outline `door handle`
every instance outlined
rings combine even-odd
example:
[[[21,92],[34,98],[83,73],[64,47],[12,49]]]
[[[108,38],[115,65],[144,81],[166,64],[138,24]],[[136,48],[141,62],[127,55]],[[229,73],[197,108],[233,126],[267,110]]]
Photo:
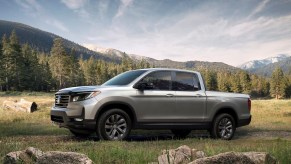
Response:
[[[167,97],[173,97],[175,95],[171,94],[166,94]]]

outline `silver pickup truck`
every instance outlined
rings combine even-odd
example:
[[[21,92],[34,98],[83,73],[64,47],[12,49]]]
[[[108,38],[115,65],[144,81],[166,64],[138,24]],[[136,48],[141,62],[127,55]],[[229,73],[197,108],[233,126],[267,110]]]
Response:
[[[209,130],[211,137],[229,140],[233,137],[237,127],[248,125],[251,121],[251,101],[249,95],[242,94],[207,91],[202,77],[199,72],[175,69],[155,68],[128,71],[118,75],[100,86],[84,86],[61,89],[55,95],[55,103],[51,110],[51,120],[60,126],[67,128],[76,136],[87,136],[94,132],[96,132],[100,139],[109,140],[121,140],[126,138],[129,134],[131,129],[170,129],[176,137],[186,137],[192,130],[199,129]]]

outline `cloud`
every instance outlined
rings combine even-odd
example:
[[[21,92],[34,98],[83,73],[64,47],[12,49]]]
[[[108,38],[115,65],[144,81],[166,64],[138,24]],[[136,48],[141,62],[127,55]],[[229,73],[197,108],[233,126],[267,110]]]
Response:
[[[68,8],[73,9],[73,10],[82,8],[87,2],[87,0],[61,0],[61,2],[65,4]]]
[[[121,17],[129,6],[131,6],[134,0],[120,0],[121,4],[120,4],[117,12],[114,18],[116,18]]]
[[[45,23],[49,25],[51,25],[57,28],[57,29],[61,29],[60,30],[65,32],[69,32],[69,29],[61,22],[55,19],[49,19],[45,20]]]
[[[17,4],[23,8],[26,12],[35,17],[36,15],[36,13],[38,13],[42,12],[43,8],[36,0],[15,0],[16,4]]]
[[[90,14],[89,13],[85,8],[85,6],[88,2],[88,0],[61,0],[62,3],[70,9],[77,13],[80,17],[85,18],[90,18]]]
[[[255,15],[261,12],[265,7],[270,0],[263,0],[263,1],[259,3],[256,7],[251,13],[248,17],[249,18],[250,18]]]

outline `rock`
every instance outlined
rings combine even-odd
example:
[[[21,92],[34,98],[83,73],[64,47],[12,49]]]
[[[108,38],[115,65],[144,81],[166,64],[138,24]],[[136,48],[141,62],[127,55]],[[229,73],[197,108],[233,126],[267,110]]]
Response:
[[[16,152],[11,152],[7,154],[4,158],[4,164],[11,164],[26,163],[33,163],[33,161],[28,154],[25,153],[25,151],[14,151]]]
[[[91,159],[89,159],[86,155],[78,153],[72,152],[66,152],[54,151],[50,151],[52,152],[47,152],[38,158],[36,163],[39,164],[60,164],[58,163],[67,164],[91,164],[93,163]]]
[[[4,164],[10,164],[27,163],[48,164],[60,164],[58,163],[67,164],[92,164],[93,162],[86,155],[78,153],[72,152],[65,152],[55,151],[43,153],[40,149],[30,147],[25,150],[13,152],[8,153],[4,158]]]
[[[241,153],[233,152],[225,152],[227,153],[223,153],[209,157],[208,157],[197,159],[190,163],[188,164],[213,164],[211,163],[220,164],[255,164],[252,160],[245,155]]]
[[[32,159],[36,160],[37,159],[45,153],[43,152],[39,149],[31,147],[28,147],[25,151],[25,153],[29,155]]]
[[[243,154],[250,158],[255,164],[275,164],[277,163],[276,159],[269,154],[270,153],[262,152],[244,152],[246,153],[241,153]]]
[[[196,149],[192,149],[191,153],[192,152],[191,154],[192,158],[190,159],[195,160],[201,158],[207,157],[205,153],[202,151]]]
[[[158,159],[159,164],[180,164],[189,163],[191,160],[191,150],[188,146],[184,145],[182,146],[181,146],[176,149],[164,150],[162,151],[162,155],[159,156]]]

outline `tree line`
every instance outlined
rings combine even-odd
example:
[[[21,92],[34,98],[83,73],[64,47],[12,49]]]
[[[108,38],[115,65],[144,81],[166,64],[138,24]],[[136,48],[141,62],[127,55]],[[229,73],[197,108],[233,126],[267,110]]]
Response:
[[[30,45],[26,44],[20,45],[15,31],[12,31],[10,36],[3,35],[0,45],[0,91],[54,91],[61,88],[85,85],[99,85],[118,74],[125,71],[134,69],[155,67],[145,60],[135,61],[130,58],[125,56],[120,63],[107,62],[103,60],[95,59],[93,55],[88,59],[84,59],[72,49],[68,51],[64,47],[62,39],[58,38],[54,39],[53,45],[49,54],[33,50]],[[255,97],[264,97],[287,98],[291,98],[291,72],[285,75],[280,68],[276,68],[273,72],[271,78],[267,78],[263,77],[243,71],[218,71],[206,69],[199,70],[203,76],[208,90],[243,93],[249,94]]]

